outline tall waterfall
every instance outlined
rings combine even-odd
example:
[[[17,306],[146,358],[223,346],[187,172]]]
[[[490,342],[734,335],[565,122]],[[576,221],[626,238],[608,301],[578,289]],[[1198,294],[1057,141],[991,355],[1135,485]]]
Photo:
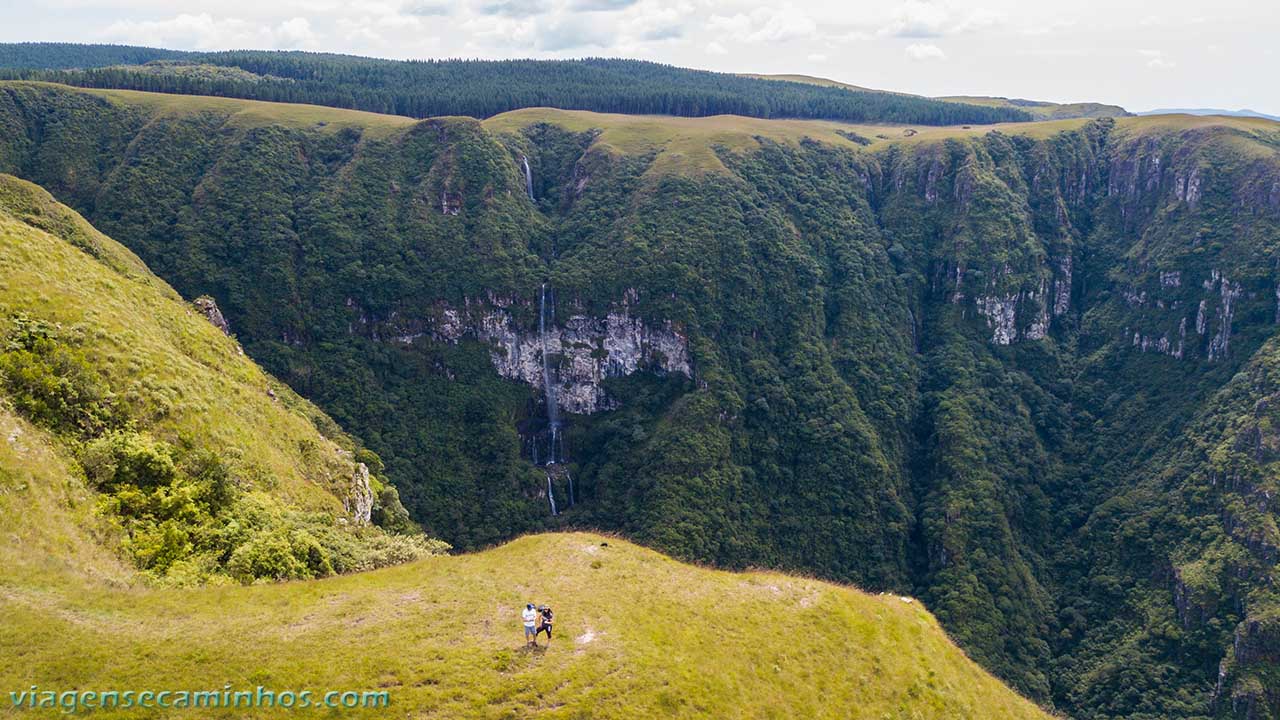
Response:
[[[575,504],[573,480],[567,468],[563,463],[566,455],[564,451],[556,387],[550,363],[550,357],[547,335],[549,322],[554,325],[554,295],[548,308],[548,286],[543,282],[540,293],[539,320],[539,338],[542,354],[542,370],[548,430],[548,445],[544,464],[547,481],[547,495],[552,516],[559,515],[554,493],[554,481],[562,476],[567,482],[569,507]],[[532,443],[533,460],[536,466],[539,462],[537,440]]]
[[[525,180],[527,195],[531,201],[535,201],[532,182],[531,170],[526,156],[522,155],[521,157]]]
[[[547,290],[545,282],[541,287],[539,327],[540,341],[542,353],[542,368],[546,408],[549,431],[548,465],[555,463],[560,424],[558,412],[558,403],[549,362],[549,355],[547,341]]]

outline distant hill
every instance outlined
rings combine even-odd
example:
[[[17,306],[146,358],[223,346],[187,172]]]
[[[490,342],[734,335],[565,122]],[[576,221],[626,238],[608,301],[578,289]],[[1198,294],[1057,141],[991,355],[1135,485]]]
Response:
[[[973,105],[1026,112],[1036,120],[1055,120],[1080,118],[1123,117],[1130,114],[1123,107],[1091,102],[1065,103],[987,96],[942,96],[928,99],[967,105]],[[825,78],[794,74],[748,74],[744,77],[810,84],[823,87],[838,87],[854,91],[877,93],[906,97],[928,98],[920,95],[868,88]]]
[[[1137,112],[1136,115],[1155,115],[1182,114],[1202,116],[1254,117],[1276,121],[1280,121],[1280,116],[1268,114],[1248,109],[1230,110],[1211,108],[1164,108]]]
[[[999,97],[977,96],[948,96],[935,99],[951,102],[979,105],[1000,108],[1016,108],[1030,113],[1037,119],[1050,120],[1080,118],[1124,117],[1131,114],[1122,107],[1094,102],[1064,103]]]
[[[617,113],[699,117],[726,114],[765,118],[795,118],[933,125],[978,124],[1032,120],[1034,115],[1016,108],[946,103],[925,98],[798,82],[777,82],[635,60],[597,58],[557,61],[531,60],[484,61],[474,60],[400,61],[321,53],[258,51],[195,53],[123,46],[46,43],[0,44],[0,79],[44,80],[92,88],[112,88],[314,104],[423,118],[458,115],[483,118],[520,108],[547,107]]]

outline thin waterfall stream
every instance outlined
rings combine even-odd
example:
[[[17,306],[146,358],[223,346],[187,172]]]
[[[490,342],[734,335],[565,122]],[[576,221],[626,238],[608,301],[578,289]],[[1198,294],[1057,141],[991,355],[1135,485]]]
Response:
[[[559,416],[557,395],[550,365],[547,337],[547,290],[545,282],[541,287],[539,328],[540,342],[542,353],[542,369],[546,409],[549,432],[549,442],[547,464],[552,466],[556,461],[556,453],[559,430]]]
[[[539,315],[539,340],[542,356],[542,371],[548,430],[548,447],[544,465],[546,469],[547,493],[551,515],[559,515],[554,493],[554,479],[562,474],[568,483],[568,503],[570,507],[576,503],[572,477],[563,463],[565,458],[556,385],[551,366],[548,342],[548,284],[542,283],[540,290]],[[521,155],[526,191],[530,200],[536,202],[534,195],[531,170],[527,156]],[[533,462],[537,465],[539,460],[536,440],[532,447]],[[553,294],[550,309],[550,323],[554,324],[554,298]]]
[[[550,355],[548,341],[548,315],[547,284],[542,283],[540,293],[539,316],[539,338],[542,354],[542,370],[548,430],[548,449],[545,463],[547,483],[547,494],[552,516],[558,515],[553,486],[554,477],[562,473],[568,477],[567,469],[557,463],[557,457],[562,462],[564,458],[563,442],[560,436],[560,422],[557,392],[550,361]],[[569,476],[569,505],[573,504],[572,480]],[[550,312],[554,323],[554,298]],[[535,443],[535,462],[537,462]]]
[[[526,190],[528,196],[531,201],[535,201],[532,182],[532,178],[530,166],[526,155],[522,155],[521,160],[524,174]]]

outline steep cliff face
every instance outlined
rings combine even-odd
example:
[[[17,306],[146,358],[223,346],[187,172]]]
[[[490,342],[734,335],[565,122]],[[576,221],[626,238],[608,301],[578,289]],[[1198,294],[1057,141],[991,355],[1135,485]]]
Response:
[[[378,340],[411,345],[417,342],[440,342],[455,344],[470,339],[487,345],[492,366],[502,378],[519,381],[539,390],[545,386],[543,355],[547,355],[555,371],[553,380],[560,409],[569,413],[587,415],[618,407],[604,386],[606,379],[626,377],[641,371],[663,376],[677,374],[690,378],[694,377],[686,335],[672,321],[647,322],[629,313],[638,291],[629,288],[620,302],[600,317],[576,312],[558,321],[553,312],[544,333],[534,324],[525,327],[512,315],[536,317],[536,301],[487,293],[480,299],[464,298],[460,308],[443,301],[435,305],[427,318],[407,318],[394,311],[385,319],[374,318],[361,309],[348,330]],[[349,297],[347,305],[354,308],[357,301]],[[568,310],[583,310],[579,305]]]
[[[592,133],[541,124],[498,135],[468,120],[429,121],[393,132],[236,123],[205,113],[152,116],[63,90],[29,89],[0,93],[0,122],[22,130],[0,138],[0,163],[51,186],[129,244],[186,295],[211,294],[250,353],[327,409],[382,454],[416,516],[432,532],[465,547],[562,522],[613,528],[682,556],[729,565],[779,565],[920,595],[971,655],[1023,690],[1080,718],[1173,717],[1276,712],[1276,680],[1265,649],[1274,609],[1276,511],[1268,343],[1280,320],[1280,167],[1277,132],[1248,126],[1180,127],[1139,118],[1097,121],[1043,139],[1001,133],[859,150],[762,138],[709,150],[719,164],[687,176],[654,163],[656,150],[622,151]],[[526,437],[537,432],[549,396],[566,415],[565,444],[580,503],[554,520]],[[554,312],[539,332],[540,289],[552,288]],[[543,393],[545,356],[556,392]]]
[[[639,318],[631,317],[626,301],[602,317],[573,313],[558,324],[554,318],[544,332],[536,328],[521,328],[515,324],[508,310],[515,300],[503,299],[488,307],[465,303],[462,311],[443,305],[432,324],[431,338],[454,344],[465,337],[475,338],[490,345],[490,358],[499,375],[541,389],[545,385],[543,355],[551,357],[557,400],[562,411],[585,415],[616,408],[616,402],[608,396],[603,384],[605,379],[625,377],[642,370],[663,375],[675,373],[692,378],[687,338],[669,320],[652,327]],[[402,335],[396,338],[407,343],[417,339],[412,335]],[[637,291],[630,289],[627,294],[633,298]]]

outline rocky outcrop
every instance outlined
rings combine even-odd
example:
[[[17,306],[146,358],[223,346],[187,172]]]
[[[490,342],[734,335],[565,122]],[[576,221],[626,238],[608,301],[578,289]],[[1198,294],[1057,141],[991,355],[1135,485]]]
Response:
[[[1150,335],[1144,334],[1140,331],[1133,331],[1132,340],[1132,346],[1142,352],[1155,352],[1168,355],[1178,359],[1184,356],[1187,327],[1187,321],[1184,317],[1180,322],[1175,338],[1171,338],[1168,334],[1162,335]]]
[[[1187,279],[1188,272],[1179,270],[1160,271],[1141,283],[1121,288],[1121,295],[1132,315],[1128,325],[1123,330],[1124,341],[1140,351],[1164,353],[1177,358],[1192,357],[1214,362],[1229,358],[1239,301],[1262,298],[1258,293],[1245,293],[1245,283],[1234,281],[1215,268],[1199,284]],[[1275,322],[1280,323],[1280,286],[1276,290]],[[1188,332],[1194,332],[1191,344],[1186,342]]]
[[[344,508],[354,524],[359,525],[369,525],[371,521],[371,515],[374,499],[368,467],[363,463],[356,463],[346,494],[343,499]]]
[[[1213,270],[1210,280],[1205,282],[1205,290],[1211,290],[1215,284],[1219,287],[1220,301],[1217,313],[1217,330],[1210,340],[1206,357],[1211,361],[1228,357],[1230,349],[1230,342],[1235,302],[1241,296],[1242,290],[1240,284],[1234,284],[1217,270]]]
[[[629,375],[643,368],[665,374],[676,373],[691,376],[686,340],[669,321],[654,328],[629,315],[625,307],[602,317],[572,315],[559,327],[548,328],[545,339],[546,352],[553,362],[557,404],[565,412],[587,414],[614,407],[601,385],[605,378]],[[492,343],[491,358],[500,375],[539,387],[543,385],[542,358],[544,339],[535,331],[519,331],[502,312],[483,316],[477,336]]]
[[[462,198],[461,194],[447,191],[441,191],[441,214],[446,215],[455,216],[461,213],[462,206]]]
[[[1060,276],[1052,282],[1053,294],[1051,299],[1049,291],[1051,286],[1048,275],[1043,275],[1038,290],[1012,292],[1000,294],[982,295],[975,298],[975,304],[978,315],[986,319],[988,327],[992,329],[991,343],[998,345],[1009,345],[1021,339],[1030,340],[1040,340],[1047,336],[1053,318],[1065,314],[1069,305],[1070,291],[1070,260],[1060,264],[1065,270],[1065,277]],[[1023,328],[1019,324],[1019,313],[1030,314],[1030,319]],[[952,302],[958,302],[964,297],[957,293]]]
[[[990,342],[999,345],[1008,345],[1017,339],[1016,314],[1019,294],[1015,293],[1003,296],[987,296],[976,298],[976,304],[978,313],[987,319],[988,326],[994,330]]]
[[[1201,197],[1201,175],[1200,170],[1198,166],[1191,169],[1190,173],[1179,172],[1175,173],[1174,186],[1175,197],[1193,208],[1197,205]]]
[[[1052,312],[1054,317],[1059,317],[1065,315],[1070,307],[1071,293],[1073,277],[1073,260],[1070,254],[1057,259],[1057,275],[1054,280],[1054,294]]]
[[[208,321],[227,335],[231,334],[229,323],[222,314],[215,300],[211,297],[207,295],[203,295],[194,299],[193,303]]]

